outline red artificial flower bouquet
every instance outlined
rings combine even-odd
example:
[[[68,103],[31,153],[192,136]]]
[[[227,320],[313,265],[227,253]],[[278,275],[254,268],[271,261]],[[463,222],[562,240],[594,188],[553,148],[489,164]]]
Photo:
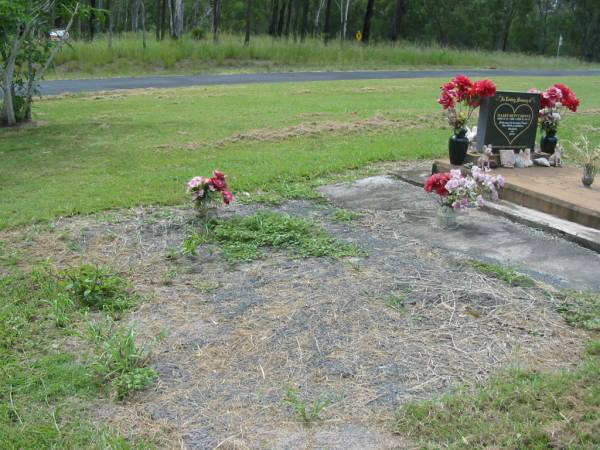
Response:
[[[496,92],[496,86],[493,81],[489,79],[485,79],[473,82],[470,78],[464,75],[458,75],[441,87],[441,93],[438,102],[448,114],[448,122],[453,128],[456,136],[463,130],[473,113],[480,105],[483,98],[495,96]]]
[[[215,170],[210,178],[199,176],[192,178],[187,185],[187,192],[191,194],[196,207],[200,208],[204,208],[209,206],[218,204],[217,196],[220,194],[223,204],[228,205],[234,200],[234,196],[229,192],[225,174],[217,170]]]

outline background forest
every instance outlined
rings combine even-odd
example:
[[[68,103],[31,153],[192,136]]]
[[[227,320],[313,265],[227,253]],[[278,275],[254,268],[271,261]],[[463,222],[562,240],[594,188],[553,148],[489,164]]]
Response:
[[[306,36],[320,37],[326,40],[355,40],[357,31],[362,33],[363,42],[404,40],[413,42],[455,47],[530,53],[556,56],[561,40],[560,55],[583,58],[588,61],[600,60],[600,0],[465,0],[458,2],[447,0],[108,0],[87,0],[90,7],[97,8],[96,12],[78,20],[71,34],[77,37],[93,38],[98,33],[112,34],[129,31],[153,33],[157,39],[178,38],[190,31],[194,37],[219,39],[219,33],[244,34],[246,41],[258,33],[302,41]],[[61,26],[61,19],[57,16],[55,26]]]

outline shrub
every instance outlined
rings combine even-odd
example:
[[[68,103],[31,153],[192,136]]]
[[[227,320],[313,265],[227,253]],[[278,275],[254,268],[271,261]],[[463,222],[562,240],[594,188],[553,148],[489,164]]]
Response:
[[[206,33],[204,29],[200,27],[197,27],[191,30],[191,35],[192,39],[197,40],[203,40],[205,37]]]

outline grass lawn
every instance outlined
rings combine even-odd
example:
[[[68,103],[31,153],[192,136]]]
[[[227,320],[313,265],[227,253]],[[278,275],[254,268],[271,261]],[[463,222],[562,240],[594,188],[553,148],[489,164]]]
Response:
[[[243,46],[243,36],[223,35],[220,43],[215,45],[210,38],[198,42],[187,37],[178,41],[167,39],[158,43],[150,34],[145,51],[140,36],[125,34],[114,39],[112,49],[108,49],[106,36],[99,35],[94,41],[75,41],[57,56],[55,72],[48,75],[57,78],[71,78],[157,74],[193,74],[211,72],[318,70],[397,69],[450,68],[528,68],[533,69],[598,68],[599,64],[591,64],[571,58],[555,58],[512,53],[454,49],[435,45],[417,45],[403,41],[395,45],[388,43],[371,43],[369,47],[350,41],[341,46],[338,41],[333,41],[326,47],[321,39],[309,39],[304,43],[295,43],[291,40],[280,39],[274,40],[268,36],[253,36],[249,46]]]
[[[144,204],[179,204],[186,201],[185,182],[195,175],[208,175],[215,168],[225,171],[238,198],[245,199],[310,196],[310,186],[318,184],[325,177],[379,161],[426,158],[443,155],[450,132],[435,101],[442,79],[257,85],[121,92],[105,94],[47,98],[34,104],[35,124],[17,129],[0,129],[0,180],[3,194],[0,200],[0,229],[70,215]],[[600,100],[600,80],[582,78],[561,80],[572,86],[582,99],[581,112],[568,116],[559,134],[563,141],[587,132],[594,143],[600,140],[597,129]],[[500,78],[495,80],[501,89],[526,89],[532,86],[543,88],[558,80],[544,79]],[[260,194],[248,198],[244,192]]]

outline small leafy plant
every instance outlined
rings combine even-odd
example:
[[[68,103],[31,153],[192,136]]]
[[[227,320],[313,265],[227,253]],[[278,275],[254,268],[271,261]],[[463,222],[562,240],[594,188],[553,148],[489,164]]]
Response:
[[[93,366],[98,374],[106,381],[110,382],[114,388],[118,399],[125,399],[131,392],[145,389],[153,383],[158,376],[155,370],[147,366],[151,353],[137,345],[134,329],[115,329],[114,323],[108,322],[93,324],[88,327],[88,333],[95,345],[95,355]]]
[[[116,312],[126,310],[137,304],[138,299],[129,293],[130,287],[129,283],[124,279],[111,273],[106,269],[93,265],[88,264],[66,270],[62,272],[63,278],[67,280],[65,289],[70,296],[72,300],[80,303],[85,306],[110,312]]]
[[[290,405],[295,411],[302,422],[309,423],[321,419],[320,415],[332,402],[328,399],[317,399],[312,402],[312,406],[300,398],[298,390],[291,388],[286,388],[286,395],[283,400],[284,403]]]
[[[361,217],[361,215],[355,212],[340,208],[337,208],[334,212],[331,217],[334,222],[343,223],[349,223]]]
[[[569,325],[582,328],[591,331],[600,331],[600,294],[591,292],[563,291],[560,296],[563,300],[557,309]]]

